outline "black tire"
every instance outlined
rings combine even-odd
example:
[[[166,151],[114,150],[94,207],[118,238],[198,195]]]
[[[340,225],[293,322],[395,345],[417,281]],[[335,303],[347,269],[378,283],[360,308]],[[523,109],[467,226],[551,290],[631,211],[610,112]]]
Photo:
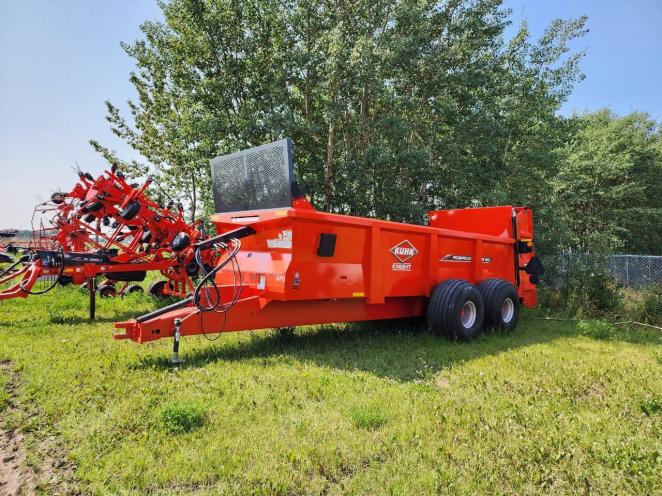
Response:
[[[117,290],[114,285],[110,284],[104,284],[100,286],[99,286],[97,290],[97,295],[103,298],[114,297],[117,295]]]
[[[89,203],[85,207],[88,212],[96,212],[102,209],[105,206],[100,202],[97,201]]]
[[[82,219],[87,223],[91,223],[96,220],[96,216],[93,214],[88,214]]]
[[[190,239],[188,235],[184,232],[179,232],[174,238],[171,244],[174,251],[178,252],[183,250],[190,245]]]
[[[478,335],[482,329],[484,310],[483,298],[477,287],[463,280],[451,279],[441,283],[435,287],[430,297],[427,312],[428,326],[430,330],[436,334],[445,336],[450,339],[457,339],[461,341],[469,341]]]
[[[198,264],[194,261],[193,262],[189,262],[186,266],[185,271],[186,269],[186,274],[190,277],[197,277],[197,276],[199,272],[199,268]]]
[[[501,279],[488,279],[481,282],[478,287],[483,297],[485,304],[485,321],[486,325],[505,330],[511,330],[515,328],[518,322],[520,309],[520,303],[516,288],[510,283]]]
[[[144,293],[144,290],[140,285],[136,284],[132,284],[134,285],[130,285],[125,289],[124,294],[140,293]]]
[[[140,210],[141,206],[137,201],[133,200],[126,205],[119,213],[120,217],[127,221],[131,220],[137,215]]]
[[[166,287],[167,281],[161,280],[153,283],[149,286],[148,290],[149,294],[153,296],[158,299],[162,299],[166,297],[164,293],[165,285]]]
[[[54,204],[59,205],[63,203],[64,203],[66,197],[65,193],[57,192],[56,192],[51,195],[51,200]]]

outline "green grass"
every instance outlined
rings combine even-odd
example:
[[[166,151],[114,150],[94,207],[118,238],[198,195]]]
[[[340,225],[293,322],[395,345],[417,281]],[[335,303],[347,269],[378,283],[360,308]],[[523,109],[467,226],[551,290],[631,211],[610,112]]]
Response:
[[[606,333],[578,329],[574,324],[523,319],[514,334],[488,333],[472,343],[451,343],[403,322],[299,328],[292,332],[263,331],[228,334],[211,343],[203,337],[184,337],[180,352],[186,363],[176,369],[168,365],[170,340],[140,346],[112,340],[112,322],[152,309],[153,301],[144,296],[98,301],[98,323],[87,322],[87,301],[73,287],[20,301],[0,302],[0,361],[10,360],[18,379],[18,409],[7,409],[1,414],[5,424],[23,429],[30,444],[45,436],[56,436],[76,467],[76,475],[84,491],[96,494],[562,494],[650,494],[662,490],[662,380],[661,334],[619,327]]]
[[[180,434],[194,430],[202,426],[206,419],[206,409],[202,406],[189,401],[184,401],[167,405],[161,415],[161,421],[162,425],[166,431],[175,434]]]
[[[9,407],[10,401],[10,395],[8,390],[9,386],[9,378],[7,374],[4,370],[0,369],[0,414],[2,414],[5,409]]]

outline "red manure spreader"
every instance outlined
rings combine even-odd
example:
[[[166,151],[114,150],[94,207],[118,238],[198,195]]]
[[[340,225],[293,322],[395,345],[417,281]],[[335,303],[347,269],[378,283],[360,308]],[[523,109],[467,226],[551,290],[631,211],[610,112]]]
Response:
[[[430,330],[458,341],[472,339],[487,325],[511,330],[517,323],[520,305],[531,307],[536,304],[536,285],[544,269],[534,253],[532,212],[529,208],[508,206],[430,211],[427,225],[416,225],[316,211],[301,193],[293,175],[290,140],[283,140],[211,160],[216,215],[212,216],[218,235],[192,244],[202,277],[191,295],[176,303],[129,321],[117,323],[116,339],[130,339],[139,343],[174,336],[174,358],[176,362],[180,336],[300,325],[426,316]],[[201,262],[204,258],[217,260],[212,269]]]

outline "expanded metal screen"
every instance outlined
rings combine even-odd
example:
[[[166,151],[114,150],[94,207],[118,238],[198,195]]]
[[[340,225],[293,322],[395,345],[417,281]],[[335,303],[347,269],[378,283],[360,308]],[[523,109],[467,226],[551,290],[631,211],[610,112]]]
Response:
[[[288,207],[291,206],[293,177],[291,150],[291,143],[288,138],[278,141],[227,155],[217,157],[211,160],[212,184],[216,213]]]

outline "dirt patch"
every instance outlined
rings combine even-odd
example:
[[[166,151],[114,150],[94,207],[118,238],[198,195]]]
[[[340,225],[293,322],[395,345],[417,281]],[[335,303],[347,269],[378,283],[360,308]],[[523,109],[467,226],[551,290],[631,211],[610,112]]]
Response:
[[[12,431],[0,431],[0,496],[30,495],[35,494],[36,484],[36,477],[34,471],[27,463],[23,440],[22,436]]]
[[[77,495],[81,493],[75,488],[72,464],[64,461],[64,457],[60,454],[57,440],[53,435],[40,440],[35,448],[36,457],[40,462],[37,468],[28,462],[25,438],[21,433],[4,425],[0,421],[0,496],[31,496],[40,493],[59,495]],[[5,386],[10,398],[9,403],[5,408],[5,413],[17,408],[16,397],[18,378],[12,367],[10,362],[0,362],[0,372],[9,377],[9,381]]]

